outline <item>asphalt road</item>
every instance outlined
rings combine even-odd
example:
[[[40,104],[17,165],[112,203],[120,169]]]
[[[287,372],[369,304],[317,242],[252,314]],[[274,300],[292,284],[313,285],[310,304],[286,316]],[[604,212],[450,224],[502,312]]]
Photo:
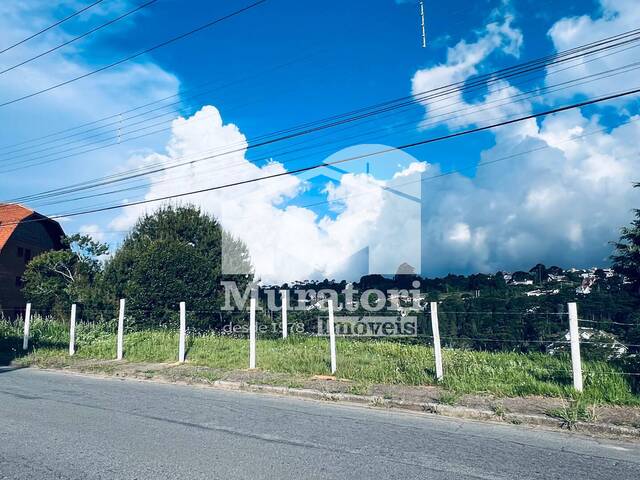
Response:
[[[121,380],[108,380],[27,369],[0,372],[0,479],[325,479],[475,479],[479,478],[534,479],[544,478],[575,479],[640,479],[640,444],[591,439],[576,435],[503,425],[481,423],[261,395],[220,391],[214,389]]]

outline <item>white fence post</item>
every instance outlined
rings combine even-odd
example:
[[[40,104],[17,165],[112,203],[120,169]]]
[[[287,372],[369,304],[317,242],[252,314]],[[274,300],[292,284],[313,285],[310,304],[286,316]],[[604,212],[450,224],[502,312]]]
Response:
[[[287,290],[281,290],[282,306],[282,339],[286,339],[288,335],[287,312],[288,305]]]
[[[568,304],[570,331],[571,353],[574,389],[579,392],[583,392],[583,385],[580,348],[580,338],[578,322],[577,304],[572,302]]]
[[[123,346],[124,324],[125,303],[125,299],[120,299],[119,316],[118,320],[117,343],[117,360],[122,360],[123,356]]]
[[[26,308],[24,322],[23,346],[23,350],[27,350],[29,345],[30,322],[31,312],[31,303],[27,303]]]
[[[331,367],[331,373],[334,375],[337,369],[336,364],[336,343],[335,334],[334,317],[333,300],[329,299],[328,302],[328,314],[329,312],[328,324],[330,343]]]
[[[180,321],[179,344],[179,351],[178,360],[181,364],[185,361],[185,354],[186,332],[186,302],[180,302]]]
[[[441,344],[439,331],[438,310],[438,306],[437,302],[430,302],[431,317],[431,321],[433,336],[434,352],[436,368],[436,377],[439,382],[443,379],[443,368],[442,361]]]
[[[249,332],[250,340],[249,369],[256,369],[256,321],[255,317],[256,309],[256,299],[253,295],[250,300],[250,327]]]
[[[76,316],[76,305],[75,303],[71,305],[70,328],[70,332],[69,351],[69,355],[72,356],[75,354],[75,338]]]

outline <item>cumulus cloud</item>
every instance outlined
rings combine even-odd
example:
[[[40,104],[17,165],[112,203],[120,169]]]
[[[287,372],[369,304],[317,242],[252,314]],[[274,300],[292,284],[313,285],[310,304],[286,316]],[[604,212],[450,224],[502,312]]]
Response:
[[[434,98],[422,98],[425,93],[441,87],[465,81],[474,75],[481,73],[481,66],[489,56],[497,52],[518,58],[522,42],[522,33],[512,26],[513,20],[512,16],[507,15],[504,19],[488,24],[484,30],[478,33],[478,38],[473,42],[469,43],[465,40],[459,41],[455,46],[448,49],[445,63],[416,71],[412,80],[412,91],[413,95],[420,97],[427,114],[423,128],[427,126],[429,115],[438,112],[439,121],[455,126],[473,123],[474,120],[469,118],[461,119],[450,118],[450,114],[460,109],[460,105],[465,106],[462,92],[459,88],[443,97]],[[486,101],[497,102],[500,98],[508,96],[514,92],[505,91],[501,93],[500,89],[508,86],[503,83],[494,85],[487,96]]]
[[[612,129],[596,112],[571,111],[536,122],[532,120],[495,131],[495,145],[480,153],[480,162],[489,162],[472,177],[456,174],[440,177],[441,170],[435,159],[420,161],[403,152],[393,151],[368,159],[377,166],[375,176],[360,162],[340,164],[345,170],[326,169],[182,197],[179,203],[194,203],[218,218],[226,230],[247,244],[258,276],[268,283],[313,278],[356,278],[365,273],[394,273],[403,262],[428,275],[527,268],[540,261],[561,266],[603,264],[611,250],[608,243],[631,217],[630,208],[640,200],[630,185],[640,167],[635,139],[640,135],[640,120],[621,111],[629,124]],[[247,140],[238,125],[226,123],[214,106],[206,106],[192,116],[174,120],[169,138],[135,154],[123,149],[119,154],[130,159],[125,167],[172,166],[178,161],[193,160],[234,147],[234,153],[191,163],[151,176],[145,200],[286,172],[286,166],[277,159],[260,166],[246,159]],[[90,85],[79,84],[73,92],[62,90],[42,102],[42,123],[51,122],[64,105],[70,119],[95,117],[96,111],[117,110],[121,105],[144,103],[145,98],[177,92],[177,79],[153,63],[137,63],[104,76]],[[463,82],[487,71],[494,57],[518,58],[523,39],[511,16],[504,16],[449,49],[444,62],[417,71],[411,80],[414,94],[455,82]],[[531,100],[515,103],[510,100],[523,92],[517,87],[502,80],[472,99],[455,92],[445,101],[423,101],[424,117],[418,128],[425,130],[437,123],[454,130],[509,116],[527,114],[537,105]],[[562,19],[548,32],[558,50],[631,28],[632,2],[607,0],[599,16]],[[62,66],[49,76],[46,63],[27,71],[33,80],[30,86],[45,85],[87,70],[89,66],[64,56],[50,59]],[[118,231],[129,229],[140,215],[159,207],[156,203],[124,209],[108,226]],[[325,212],[303,205],[305,192],[318,181],[331,206]],[[385,149],[380,145],[359,145],[334,153],[327,162]],[[15,78],[5,95],[17,96],[25,87]],[[585,73],[608,67],[594,62],[583,66]],[[594,94],[593,83],[569,93]],[[552,103],[560,97],[549,95],[534,102]],[[496,164],[490,163],[523,152],[531,152]],[[93,223],[82,228],[100,232]]]
[[[91,236],[95,240],[99,242],[104,242],[106,239],[105,233],[101,229],[101,227],[97,224],[87,224],[82,226],[77,230],[82,234]]]
[[[609,130],[599,115],[577,110],[552,116],[538,122],[532,120],[506,128],[494,130],[496,146],[482,152],[480,161],[490,163],[525,151],[530,153],[479,169],[474,179],[454,174],[437,182],[426,182],[423,191],[423,273],[435,274],[527,268],[540,261],[561,266],[607,264],[611,248],[608,242],[617,238],[619,228],[630,220],[630,208],[638,202],[638,193],[631,187],[640,166],[633,138],[639,133],[638,118],[622,113],[625,124]],[[486,60],[494,49],[479,46],[488,44],[507,53],[514,49],[506,40],[488,42],[485,38],[497,38],[488,31],[475,44],[461,42],[451,50],[446,63],[417,72],[413,80],[414,92],[439,82],[462,81],[475,74],[477,62]],[[559,50],[627,29],[620,16],[631,9],[631,2],[609,0],[603,3],[603,16],[595,20],[588,17],[559,20],[549,32]],[[490,116],[499,118],[530,112],[533,107],[532,101],[494,106],[491,99],[495,94],[507,100],[521,93],[518,88],[503,82],[483,97],[470,100],[456,99],[470,113],[460,120],[447,120],[449,128],[480,124],[487,113],[478,116],[479,109],[490,109]],[[572,93],[594,94],[594,85],[573,89]],[[430,121],[433,105],[425,104],[426,115],[423,125]],[[558,98],[551,95],[537,100],[551,103]],[[594,63],[585,68],[600,70],[608,67]],[[571,71],[571,77],[581,74]]]
[[[600,0],[600,8],[597,16],[585,15],[561,19],[552,26],[548,33],[557,51],[565,50],[579,46],[604,38],[627,32],[636,29],[640,21],[640,11],[637,0]],[[557,67],[549,67],[548,83],[556,83],[617,68],[640,61],[640,48],[635,44],[630,45],[623,45],[614,50],[602,52],[587,59],[578,59],[572,63],[572,69],[551,74]],[[564,90],[554,95],[560,97],[569,97],[577,92],[592,95],[601,95],[619,90],[621,85],[637,85],[637,69],[625,73],[585,84],[573,89]]]
[[[0,146],[7,146],[96,120],[162,98],[177,94],[180,82],[174,75],[151,61],[141,58],[74,83],[0,109],[0,121],[3,127],[0,137]],[[87,58],[86,52],[111,36],[128,34],[138,18],[146,13],[142,11],[97,33],[2,75],[1,81],[0,102],[17,98],[84,74],[109,62],[96,64]],[[111,173],[121,167],[113,158],[128,158],[133,152],[163,146],[167,135],[159,134],[92,152],[90,157],[79,166],[79,155],[38,166],[27,185],[22,180],[24,172],[19,171],[0,175],[0,190],[6,198],[49,189],[53,186],[64,185]],[[76,35],[131,9],[137,3],[130,1],[119,0],[112,2],[106,2],[59,26],[3,54],[0,58],[0,69],[6,68],[60,44]],[[41,0],[25,0],[18,2],[0,2],[0,46],[8,46],[40,29],[53,23],[63,15],[81,7],[85,2],[66,2],[63,10],[57,5]],[[20,161],[41,161],[43,155],[49,155],[48,159],[58,157],[54,154],[74,147],[77,151],[92,141],[81,141],[81,136],[33,148],[34,152],[48,148],[45,152],[26,155],[27,151],[20,153]],[[104,141],[102,145],[117,142],[112,126],[98,139]],[[110,52],[103,46],[99,49],[100,57],[107,59],[119,58],[123,52]],[[45,213],[63,213],[69,210],[68,205],[56,205],[45,209]],[[16,162],[4,149],[0,156],[0,161]],[[40,208],[37,202],[33,207]]]
[[[204,193],[184,198],[181,202],[194,203],[218,218],[224,228],[247,245],[257,274],[262,280],[270,282],[311,278],[338,278],[360,274],[365,274],[370,271],[395,272],[402,262],[409,263],[419,269],[420,239],[419,202],[407,200],[408,193],[419,188],[419,175],[425,167],[403,152],[388,152],[380,156],[380,162],[402,166],[397,170],[390,172],[386,181],[356,170],[336,172],[330,169],[310,172],[300,177],[288,175],[277,178]],[[207,151],[220,151],[233,145],[237,152],[168,170],[153,178],[145,198],[150,199],[286,172],[283,164],[273,161],[261,167],[245,159],[246,139],[237,126],[224,123],[217,109],[212,106],[206,106],[189,118],[179,118],[173,122],[172,135],[165,152],[140,157],[135,160],[139,166],[151,164],[169,166]],[[332,202],[335,214],[319,215],[310,208],[288,205],[287,201],[304,193],[308,182],[317,179],[318,175],[329,176],[323,182],[328,201]],[[130,227],[141,214],[156,209],[158,204],[126,208],[111,224],[111,228],[122,229]],[[338,152],[327,158],[327,162],[382,150],[388,147],[380,145],[361,145]],[[394,176],[404,184],[393,189]]]
[[[515,153],[547,146],[552,148],[479,169],[475,179],[456,175],[439,182],[431,182],[424,193],[423,218],[425,232],[424,271],[440,274],[450,271],[495,271],[499,269],[523,269],[541,261],[549,264],[586,266],[606,264],[611,248],[607,242],[616,238],[619,227],[630,221],[630,208],[638,202],[638,195],[631,187],[631,181],[638,170],[637,149],[630,140],[640,132],[637,122],[581,139],[559,140],[557,131],[570,131],[577,126],[592,131],[599,124],[578,114],[550,118],[542,123],[537,135],[501,144],[483,152],[483,161],[491,161]]]
[[[496,130],[494,146],[480,153],[480,161],[490,166],[480,167],[473,178],[458,174],[441,177],[438,163],[417,160],[401,151],[375,161],[385,166],[374,178],[361,164],[339,174],[327,170],[323,188],[328,200],[333,202],[329,213],[320,214],[310,208],[292,205],[290,201],[301,197],[317,172],[299,177],[290,176],[189,197],[183,201],[194,202],[220,219],[223,226],[248,245],[259,278],[276,282],[314,278],[355,278],[364,273],[394,273],[401,263],[408,263],[425,275],[523,269],[540,261],[561,266],[603,264],[611,250],[608,241],[616,238],[619,227],[627,223],[638,196],[630,184],[639,166],[634,140],[640,132],[636,117],[627,118],[631,123],[610,130],[597,114],[573,111]],[[242,151],[210,161],[194,163],[153,179],[146,199],[286,171],[284,165],[274,160],[261,168],[245,158],[246,139],[237,126],[224,123],[217,110],[209,105],[193,116],[176,120],[165,152],[134,158],[134,164],[160,163],[168,166],[180,158],[193,157],[204,151],[240,145]],[[454,82],[463,82],[478,74],[495,55],[517,57],[524,38],[509,16],[489,24],[472,42],[461,41],[449,50],[443,63],[417,71],[412,80],[413,94]],[[477,98],[466,98],[458,91],[444,102],[425,101],[422,129],[430,128],[435,121],[452,129],[481,124],[490,119],[530,113],[536,105],[533,100],[511,102],[523,91],[505,81],[495,83]],[[334,154],[328,162],[384,149],[379,145],[359,145]],[[112,227],[127,228],[144,209],[131,208],[114,221]],[[445,105],[454,105],[466,115],[454,117]],[[554,97],[543,97],[535,102],[552,102]]]

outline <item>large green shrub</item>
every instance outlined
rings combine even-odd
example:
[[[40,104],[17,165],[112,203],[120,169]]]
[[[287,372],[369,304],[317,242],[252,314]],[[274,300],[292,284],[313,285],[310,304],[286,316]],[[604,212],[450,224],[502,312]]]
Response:
[[[127,317],[131,324],[150,326],[175,324],[180,301],[186,301],[190,327],[219,327],[225,320],[220,311],[224,301],[224,291],[220,280],[236,280],[242,289],[253,278],[249,275],[223,276],[221,272],[222,258],[222,239],[231,244],[236,251],[241,253],[238,257],[245,265],[246,271],[251,270],[247,248],[241,242],[230,238],[216,219],[201,212],[198,208],[191,206],[179,207],[165,206],[152,214],[141,217],[110,260],[106,263],[104,275],[105,283],[114,302],[119,298],[125,298],[127,302]]]

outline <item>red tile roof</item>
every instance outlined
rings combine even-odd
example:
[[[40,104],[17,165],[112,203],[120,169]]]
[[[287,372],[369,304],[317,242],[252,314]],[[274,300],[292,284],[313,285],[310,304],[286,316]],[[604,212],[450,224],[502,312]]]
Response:
[[[34,214],[34,211],[28,209],[20,205],[14,204],[0,204],[0,249],[2,249],[17,227],[19,222]]]

